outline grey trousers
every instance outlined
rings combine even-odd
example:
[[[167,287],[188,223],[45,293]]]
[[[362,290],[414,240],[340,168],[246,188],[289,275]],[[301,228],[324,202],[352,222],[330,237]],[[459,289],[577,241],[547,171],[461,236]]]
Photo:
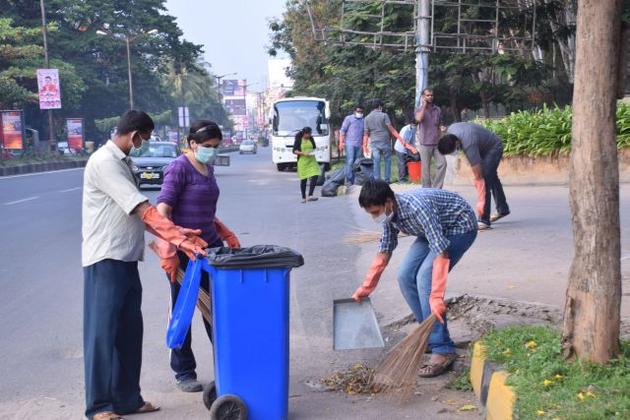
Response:
[[[442,188],[445,178],[447,163],[445,157],[438,151],[437,146],[428,146],[420,145],[419,150],[418,148],[421,157],[422,167],[422,186],[425,188]],[[431,161],[432,157],[435,161],[436,165],[436,174],[433,180],[431,178]]]

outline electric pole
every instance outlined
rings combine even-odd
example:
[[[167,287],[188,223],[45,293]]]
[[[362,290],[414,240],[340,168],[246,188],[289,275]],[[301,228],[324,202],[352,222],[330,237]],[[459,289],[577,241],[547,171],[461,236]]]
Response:
[[[49,59],[48,49],[47,34],[47,25],[45,7],[44,0],[40,0],[41,15],[42,21],[42,31],[43,35],[44,51],[45,67],[46,69],[50,68]],[[51,152],[55,152],[57,148],[54,133],[54,129],[53,116],[52,109],[48,109],[48,115],[49,137],[49,149]]]

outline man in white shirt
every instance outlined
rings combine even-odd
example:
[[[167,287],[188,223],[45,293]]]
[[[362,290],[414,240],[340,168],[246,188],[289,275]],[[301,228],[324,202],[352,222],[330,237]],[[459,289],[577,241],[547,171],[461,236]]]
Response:
[[[128,156],[132,149],[146,147],[154,126],[152,119],[145,112],[130,110],[120,118],[114,138],[92,155],[87,163],[84,175],[83,202],[83,223],[82,264],[84,272],[84,352],[86,399],[86,416],[91,419],[102,420],[119,419],[121,414],[144,413],[160,409],[142,399],[139,384],[142,354],[143,321],[141,311],[142,290],[137,265],[144,257],[144,229],[174,245],[194,258],[195,254],[205,254],[204,248],[207,244],[197,237],[198,232],[180,228],[159,214],[137,187]]]

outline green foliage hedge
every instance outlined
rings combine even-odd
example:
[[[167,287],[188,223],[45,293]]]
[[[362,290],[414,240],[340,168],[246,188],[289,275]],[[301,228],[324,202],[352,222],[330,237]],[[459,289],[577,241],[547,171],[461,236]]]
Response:
[[[569,152],[571,147],[571,126],[572,110],[569,106],[562,108],[550,108],[546,107],[536,110],[515,112],[500,120],[477,120],[476,122],[486,127],[501,137],[504,142],[504,155],[509,156],[521,155],[540,156],[556,155],[565,152]],[[617,143],[619,149],[630,147],[630,104],[620,103],[617,108]]]

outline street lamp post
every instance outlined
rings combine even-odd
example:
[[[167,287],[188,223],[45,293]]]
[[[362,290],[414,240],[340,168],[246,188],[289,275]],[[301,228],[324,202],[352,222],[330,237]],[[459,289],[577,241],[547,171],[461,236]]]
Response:
[[[131,56],[131,43],[138,38],[142,36],[149,35],[154,35],[158,33],[158,29],[153,29],[149,31],[140,33],[134,36],[130,36],[125,34],[115,34],[105,29],[100,29],[95,32],[99,35],[108,36],[118,40],[123,39],[126,45],[127,60],[128,68],[128,77],[129,99],[130,109],[134,109],[133,84],[132,79]]]
[[[217,91],[219,102],[220,104],[222,101],[221,84],[221,80],[226,77],[235,75],[238,73],[227,73],[229,74],[225,74],[218,76],[214,76],[217,82]]]
[[[49,61],[48,47],[47,30],[47,24],[45,7],[44,0],[40,0],[40,4],[42,24],[43,41],[44,47],[44,52],[45,68],[50,68]],[[54,126],[52,109],[48,109],[47,115],[48,113],[49,137],[49,149],[54,152],[57,148],[55,140],[54,131]]]

